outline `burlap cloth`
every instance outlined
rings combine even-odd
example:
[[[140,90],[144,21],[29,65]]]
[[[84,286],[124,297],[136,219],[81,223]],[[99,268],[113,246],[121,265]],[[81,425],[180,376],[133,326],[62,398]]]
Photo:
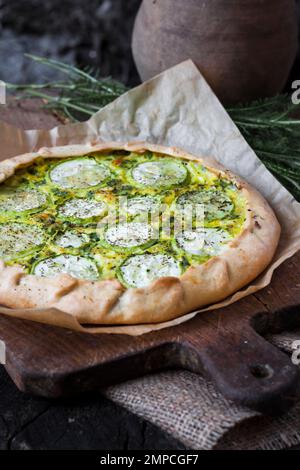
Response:
[[[187,448],[197,450],[223,449],[248,450],[260,449],[271,450],[283,449],[300,444],[300,402],[287,413],[279,417],[267,417],[247,408],[236,405],[223,397],[209,381],[200,376],[190,372],[181,370],[175,370],[150,375],[107,388],[103,393],[109,398],[136,414],[158,426],[178,440]],[[269,336],[268,340],[285,352],[291,354],[293,341],[300,340],[300,329],[298,331]]]

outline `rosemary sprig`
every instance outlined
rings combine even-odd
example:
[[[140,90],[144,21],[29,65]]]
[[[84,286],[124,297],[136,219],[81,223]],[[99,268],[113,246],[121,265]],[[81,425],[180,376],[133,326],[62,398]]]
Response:
[[[292,193],[300,202],[300,120],[294,116],[299,107],[293,104],[289,95],[279,95],[274,97],[227,109],[229,114],[240,130],[242,134],[266,166]],[[98,74],[90,70],[82,70],[76,67],[54,60],[30,55],[26,56],[43,65],[57,69],[66,75],[66,80],[58,81],[42,84],[20,85],[7,84],[8,88],[19,93],[18,98],[41,98],[47,107],[62,113],[72,121],[84,120],[125,92],[127,88],[122,84],[110,78],[100,78]]]
[[[246,140],[266,166],[274,175],[278,179],[289,189],[296,198],[300,201],[300,150],[299,146],[300,132],[300,120],[295,117],[297,113],[299,106],[292,103],[291,97],[287,95],[280,95],[275,97],[255,102],[245,106],[239,106],[234,108],[228,109],[229,114],[240,130]]]
[[[19,92],[18,98],[40,98],[44,100],[45,106],[64,113],[67,117],[73,121],[83,120],[92,115],[97,111],[124,93],[127,89],[124,85],[110,78],[99,78],[98,75],[90,70],[82,70],[76,67],[52,59],[48,59],[28,54],[26,56],[38,63],[44,65],[57,69],[66,75],[66,80],[51,82],[43,84],[18,85],[12,84],[7,84],[7,88],[14,91]]]

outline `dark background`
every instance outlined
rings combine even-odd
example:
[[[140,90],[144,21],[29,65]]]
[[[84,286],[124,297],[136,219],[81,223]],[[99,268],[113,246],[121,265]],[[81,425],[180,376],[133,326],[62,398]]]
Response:
[[[71,64],[96,67],[100,70],[102,76],[110,75],[129,85],[135,85],[139,80],[134,66],[130,48],[133,23],[141,0],[0,0],[0,79],[8,82],[17,83],[42,82],[49,79],[57,78],[57,72],[36,66],[29,60],[23,57],[25,52],[61,60]]]
[[[142,0],[0,0],[0,79],[14,83],[33,83],[46,81],[52,79],[61,78],[57,72],[36,65],[24,57],[25,52],[58,59],[71,64],[98,68],[102,76],[112,76],[130,86],[137,84],[139,80],[133,61],[130,47],[132,30],[134,19],[140,4]],[[300,79],[300,53],[289,79]],[[298,5],[299,25],[300,23],[300,0],[296,0]]]

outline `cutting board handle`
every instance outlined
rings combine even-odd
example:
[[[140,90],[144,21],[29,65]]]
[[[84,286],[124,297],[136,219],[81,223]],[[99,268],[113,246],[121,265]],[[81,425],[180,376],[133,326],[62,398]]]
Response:
[[[187,355],[193,358],[190,363],[190,368],[196,372],[202,371],[207,377],[211,378],[223,395],[239,404],[267,412],[279,412],[288,408],[300,391],[300,376],[298,368],[293,364],[291,358],[272,345],[254,331],[251,326],[247,325],[234,331],[216,331],[215,337],[211,337],[208,342],[194,332],[193,336],[188,335],[186,339]]]

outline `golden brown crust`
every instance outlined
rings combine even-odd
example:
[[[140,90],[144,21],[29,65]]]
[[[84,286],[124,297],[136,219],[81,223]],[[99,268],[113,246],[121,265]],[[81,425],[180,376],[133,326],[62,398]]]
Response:
[[[68,275],[62,274],[54,278],[47,279],[27,274],[19,267],[10,267],[0,261],[0,304],[13,308],[55,308],[75,316],[80,323],[101,324],[135,324],[163,322],[175,318],[193,310],[220,301],[246,285],[260,274],[270,262],[275,252],[280,237],[280,226],[273,211],[261,195],[245,181],[226,170],[213,159],[194,156],[174,147],[164,147],[143,142],[136,142],[123,144],[111,142],[92,145],[71,145],[62,147],[44,148],[35,153],[29,153],[0,162],[0,183],[12,175],[17,169],[41,156],[47,158],[60,158],[107,150],[125,150],[139,152],[147,150],[175,157],[200,161],[211,170],[230,179],[236,183],[245,195],[248,207],[246,221],[242,233],[230,242],[226,251],[203,264],[190,267],[180,278],[161,278],[144,288],[126,289],[116,280],[98,281],[94,282],[75,279]]]

